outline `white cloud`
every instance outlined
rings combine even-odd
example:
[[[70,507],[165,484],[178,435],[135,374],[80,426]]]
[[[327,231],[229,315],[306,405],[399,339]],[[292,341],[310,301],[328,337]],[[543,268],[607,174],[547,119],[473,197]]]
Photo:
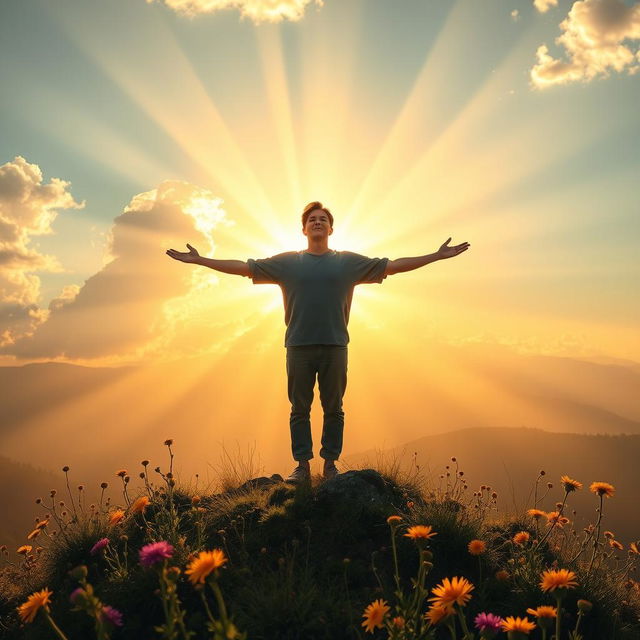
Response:
[[[557,6],[559,0],[534,0],[534,6],[539,12],[544,13],[548,11],[551,6]]]
[[[627,7],[621,0],[580,0],[574,3],[566,19],[561,22],[560,27],[563,33],[556,39],[556,43],[564,48],[567,55],[567,60],[553,58],[545,44],[541,45],[536,52],[537,64],[532,68],[530,76],[533,85],[539,88],[579,81],[586,82],[600,76],[607,76],[611,70],[621,72],[626,69],[629,74],[637,74],[640,64],[640,53],[634,45],[633,41],[640,40],[640,2]]]
[[[210,13],[227,9],[236,9],[240,11],[242,17],[247,17],[256,23],[263,22],[278,22],[282,20],[298,21],[302,18],[308,4],[313,3],[319,6],[323,6],[323,0],[147,0],[147,4],[156,1],[164,2],[170,8],[178,12],[192,17],[199,14]]]
[[[11,344],[23,337],[31,334],[47,317],[47,312],[38,306],[40,295],[40,278],[33,272],[64,272],[63,268],[55,256],[40,253],[30,246],[32,237],[53,234],[52,225],[60,209],[81,209],[85,204],[76,202],[69,191],[70,182],[54,178],[47,184],[43,183],[42,173],[38,165],[28,163],[22,156],[18,156],[0,167],[0,347]]]
[[[109,256],[107,264],[80,287],[69,286],[49,304],[46,318],[31,335],[5,346],[0,352],[24,359],[55,358],[79,361],[97,360],[119,362],[146,360],[146,355],[157,355],[157,351],[168,344],[171,333],[185,325],[181,322],[189,312],[189,296],[206,299],[211,271],[172,260],[164,252],[171,247],[186,251],[185,241],[199,248],[204,256],[213,249],[212,231],[227,221],[219,199],[210,192],[185,182],[165,180],[156,189],[136,195],[122,213],[115,218],[109,240]]]

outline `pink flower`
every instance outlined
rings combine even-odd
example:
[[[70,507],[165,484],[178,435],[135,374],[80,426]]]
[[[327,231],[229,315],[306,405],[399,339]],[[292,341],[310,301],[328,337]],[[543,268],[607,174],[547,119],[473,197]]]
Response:
[[[101,610],[102,620],[107,622],[116,627],[121,627],[123,624],[122,617],[122,613],[109,605],[104,605]]]
[[[103,550],[109,543],[109,539],[105,537],[97,541],[93,546],[90,551],[90,555],[95,555],[99,552]]]
[[[481,638],[493,638],[499,632],[502,630],[502,618],[492,613],[483,613],[478,614],[474,620],[476,628],[481,632]]]
[[[159,541],[161,542],[151,543],[146,545],[141,548],[139,554],[140,562],[144,568],[148,568],[164,560],[172,557],[175,548],[169,543],[165,541]]]
[[[86,595],[85,591],[82,587],[78,587],[71,593],[69,599],[72,604],[77,604],[81,601],[85,599]]]

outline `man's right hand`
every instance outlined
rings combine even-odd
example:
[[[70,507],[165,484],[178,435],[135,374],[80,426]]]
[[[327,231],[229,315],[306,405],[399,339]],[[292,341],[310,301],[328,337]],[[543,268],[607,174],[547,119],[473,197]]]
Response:
[[[188,243],[185,245],[189,248],[189,252],[180,252],[176,250],[172,249],[167,249],[166,254],[175,259],[183,262],[190,263],[196,263],[200,260],[200,256],[197,250]]]

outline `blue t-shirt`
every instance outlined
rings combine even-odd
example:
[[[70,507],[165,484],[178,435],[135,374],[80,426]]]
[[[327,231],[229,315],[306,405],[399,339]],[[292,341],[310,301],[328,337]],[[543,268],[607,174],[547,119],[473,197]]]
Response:
[[[347,327],[354,286],[358,284],[382,282],[388,258],[371,258],[351,252],[331,250],[321,255],[316,255],[303,251],[282,253],[265,259],[247,260],[253,284],[278,284],[282,289],[285,312],[285,323],[287,327],[285,338],[285,347],[318,344],[347,345],[349,341]]]

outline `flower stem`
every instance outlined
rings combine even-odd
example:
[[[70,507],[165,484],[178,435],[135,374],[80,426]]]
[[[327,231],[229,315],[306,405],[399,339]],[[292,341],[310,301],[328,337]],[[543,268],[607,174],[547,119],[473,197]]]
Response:
[[[56,624],[49,613],[45,608],[45,614],[48,621],[50,625],[58,637],[62,640],[69,640],[66,636],[62,631]]]
[[[557,594],[556,599],[557,603],[556,624],[556,630],[555,637],[556,635],[556,640],[560,640],[561,627],[562,609],[562,596]]]

